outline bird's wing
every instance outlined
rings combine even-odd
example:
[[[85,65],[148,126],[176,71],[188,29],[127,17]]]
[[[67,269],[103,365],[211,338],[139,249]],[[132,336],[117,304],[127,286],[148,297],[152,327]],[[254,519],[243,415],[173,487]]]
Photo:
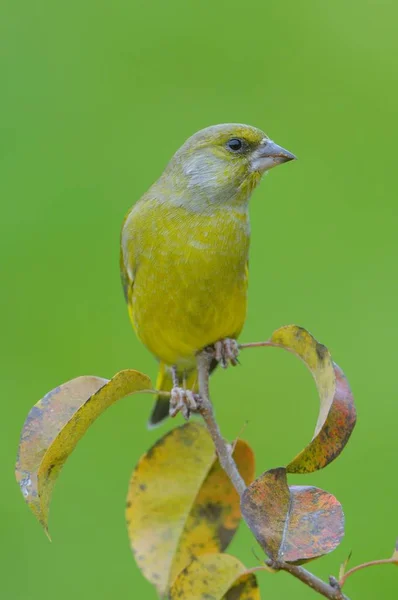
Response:
[[[131,280],[126,268],[122,248],[120,254],[120,273],[122,285],[126,302],[130,301],[129,300],[129,296],[131,292],[133,284],[133,280]]]
[[[122,228],[120,244],[120,272],[122,285],[126,302],[130,304],[133,290],[135,275],[137,271],[141,251],[142,241],[142,236],[138,233],[147,230],[147,224],[145,220],[146,214],[145,206],[141,199],[126,216],[123,223]]]
[[[137,229],[137,224],[133,223],[138,219],[132,216],[132,210],[126,216],[123,223],[120,244],[120,276],[126,302],[129,303],[132,295],[134,280],[137,264],[138,245],[135,238],[135,233]]]

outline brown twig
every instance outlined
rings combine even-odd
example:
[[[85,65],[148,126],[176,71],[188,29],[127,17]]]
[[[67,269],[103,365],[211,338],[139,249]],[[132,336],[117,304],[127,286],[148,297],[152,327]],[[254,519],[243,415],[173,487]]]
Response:
[[[300,566],[299,566],[284,562],[275,563],[270,559],[266,564],[273,569],[285,571],[289,573],[317,592],[330,600],[350,600],[342,592],[340,586],[337,581],[331,578],[333,584],[328,584],[307,570]]]
[[[202,417],[213,440],[220,463],[232,482],[240,497],[245,490],[246,486],[238,470],[228,445],[223,438],[219,427],[215,419],[209,393],[209,368],[214,354],[207,349],[197,355],[197,361],[199,390],[200,398],[198,410]],[[276,562],[268,560],[265,567],[258,567],[252,570],[266,570],[268,567],[278,571],[286,571],[322,595],[332,600],[349,600],[342,592],[339,582],[331,577],[331,584],[326,583],[302,567],[283,562]],[[252,347],[255,345],[248,344],[241,347]],[[258,345],[269,345],[266,343],[259,343]]]
[[[223,438],[219,427],[215,419],[212,405],[209,396],[209,368],[213,357],[211,352],[204,350],[197,356],[198,376],[200,400],[199,411],[213,440],[220,463],[223,468],[229,477],[240,497],[246,488],[245,483],[238,470],[229,447]]]
[[[341,589],[346,581],[348,577],[349,577],[354,573],[365,568],[385,564],[396,564],[397,559],[393,557],[386,559],[380,559],[366,562],[362,564],[356,566],[347,571],[340,579],[338,583]]]
[[[279,562],[277,563],[271,560],[267,560],[264,566],[259,566],[248,570],[248,572],[252,573],[260,571],[277,572],[282,570],[288,572],[295,577],[320,594],[330,599],[339,600],[349,600],[341,591],[340,583],[333,577],[330,577],[330,584],[326,583],[302,567],[283,562]]]
[[[268,340],[267,341],[257,342],[251,342],[247,343],[239,344],[239,349],[251,348],[262,347],[273,347],[277,345],[278,344],[273,343]]]

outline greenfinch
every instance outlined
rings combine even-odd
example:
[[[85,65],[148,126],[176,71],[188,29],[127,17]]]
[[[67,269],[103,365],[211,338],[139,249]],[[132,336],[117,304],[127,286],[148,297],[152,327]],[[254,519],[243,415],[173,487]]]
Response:
[[[295,156],[272,141],[258,128],[240,124],[220,124],[201,130],[188,139],[172,158],[161,176],[127,214],[122,225],[120,259],[121,277],[131,322],[138,337],[160,363],[157,387],[160,392],[148,424],[153,427],[170,413],[173,417],[179,410],[187,417],[195,407],[196,377],[196,354],[208,346],[214,346],[213,368],[219,361],[224,366],[237,363],[238,346],[236,341],[243,327],[246,316],[250,233],[248,206],[250,197],[265,172],[279,164],[293,160]]]

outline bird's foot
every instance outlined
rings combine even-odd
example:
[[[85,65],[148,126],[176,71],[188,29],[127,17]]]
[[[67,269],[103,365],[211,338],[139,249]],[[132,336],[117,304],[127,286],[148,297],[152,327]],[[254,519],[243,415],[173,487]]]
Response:
[[[189,419],[191,412],[197,412],[198,408],[198,404],[199,396],[191,391],[177,386],[174,386],[171,391],[170,400],[170,406],[169,413],[170,417],[175,417],[180,411],[184,417],[187,421]]]
[[[215,355],[214,356],[215,360],[218,361],[223,368],[227,368],[228,364],[235,366],[239,363],[238,357],[239,353],[239,346],[236,340],[230,338],[226,338],[219,341],[214,344]]]

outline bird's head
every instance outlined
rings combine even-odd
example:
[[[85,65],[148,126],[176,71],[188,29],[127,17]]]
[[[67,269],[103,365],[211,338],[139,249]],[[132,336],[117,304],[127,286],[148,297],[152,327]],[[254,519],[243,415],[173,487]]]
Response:
[[[240,124],[222,124],[209,127],[198,132],[188,139],[174,156],[167,167],[163,176],[178,194],[183,203],[185,198],[191,205],[194,201],[200,204],[246,203],[251,193],[265,172],[282,163],[295,159],[295,156],[269,139],[264,132],[254,127]]]

